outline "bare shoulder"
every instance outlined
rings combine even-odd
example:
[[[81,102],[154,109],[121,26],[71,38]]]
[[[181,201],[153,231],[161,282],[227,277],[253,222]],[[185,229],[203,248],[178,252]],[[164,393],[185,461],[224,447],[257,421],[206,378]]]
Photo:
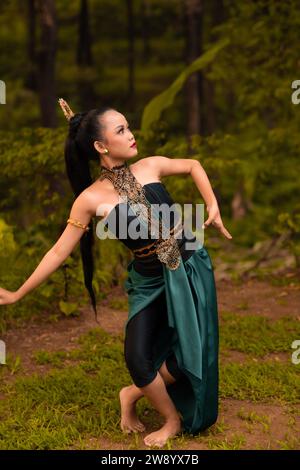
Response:
[[[84,213],[92,215],[91,204],[91,199],[88,191],[85,190],[81,193],[80,193],[74,201],[72,206],[72,210],[81,211],[79,212]]]
[[[107,186],[105,181],[96,180],[81,193],[80,194],[75,201],[74,204],[76,203],[77,207],[82,207],[89,214],[93,217],[97,215],[97,210],[100,204],[106,201],[107,197]]]
[[[164,156],[151,156],[143,159],[139,161],[142,165],[150,171],[155,173],[157,178],[174,175],[181,174],[191,174],[192,169],[195,165],[199,165],[198,161],[192,158],[172,158]]]
[[[93,217],[106,217],[106,215],[111,209],[114,206],[120,202],[120,198],[118,193],[113,186],[111,182],[107,179],[100,180],[96,179],[93,183],[82,192],[78,198],[79,199],[78,203],[84,205],[91,215]]]
[[[135,165],[137,165],[150,168],[154,168],[158,165],[161,160],[165,158],[166,157],[158,156],[150,156],[141,159],[134,164]]]
[[[140,175],[142,180],[143,178],[144,180],[143,175],[148,175],[148,179],[159,179],[160,177],[160,173],[159,169],[160,167],[159,163],[160,159],[164,157],[148,156],[150,157],[145,157],[139,160],[130,166],[131,170],[136,171],[138,175]]]

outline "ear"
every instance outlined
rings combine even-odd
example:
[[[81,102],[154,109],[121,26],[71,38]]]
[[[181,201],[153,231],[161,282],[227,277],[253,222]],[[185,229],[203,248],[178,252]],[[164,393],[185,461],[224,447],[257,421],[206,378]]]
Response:
[[[103,151],[105,148],[102,143],[98,141],[94,141],[94,145],[95,149],[99,152],[103,152]]]

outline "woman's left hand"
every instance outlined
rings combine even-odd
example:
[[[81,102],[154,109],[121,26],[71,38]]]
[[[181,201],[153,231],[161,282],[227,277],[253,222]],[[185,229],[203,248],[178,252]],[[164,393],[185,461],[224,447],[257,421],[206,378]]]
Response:
[[[220,213],[220,211],[217,203],[216,202],[211,205],[206,207],[209,215],[208,219],[205,221],[202,228],[206,228],[211,224],[217,228],[223,235],[229,239],[233,239],[231,235],[224,226],[222,220]]]

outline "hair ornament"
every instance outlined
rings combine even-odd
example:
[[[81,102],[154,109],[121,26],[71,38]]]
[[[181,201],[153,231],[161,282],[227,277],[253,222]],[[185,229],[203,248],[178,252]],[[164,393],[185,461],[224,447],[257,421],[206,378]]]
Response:
[[[70,120],[74,115],[74,113],[70,108],[68,104],[63,98],[59,98],[58,101],[60,105],[67,120],[70,121]]]

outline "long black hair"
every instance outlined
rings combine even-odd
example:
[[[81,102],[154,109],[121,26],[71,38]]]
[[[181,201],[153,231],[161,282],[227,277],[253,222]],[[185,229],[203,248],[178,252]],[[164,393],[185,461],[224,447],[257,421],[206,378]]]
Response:
[[[86,112],[76,113],[69,121],[69,132],[65,142],[64,154],[65,156],[66,172],[76,199],[82,191],[92,184],[89,162],[91,160],[96,160],[100,164],[100,155],[94,147],[94,141],[100,140],[104,141],[104,128],[101,122],[101,117],[106,111],[114,109],[108,106],[104,106]],[[84,277],[84,282],[85,286],[88,291],[95,314],[95,319],[98,323],[97,317],[96,298],[92,284],[94,268],[93,253],[94,236],[93,231],[93,221],[91,220],[89,224],[90,229],[84,233],[80,240],[80,248]]]

